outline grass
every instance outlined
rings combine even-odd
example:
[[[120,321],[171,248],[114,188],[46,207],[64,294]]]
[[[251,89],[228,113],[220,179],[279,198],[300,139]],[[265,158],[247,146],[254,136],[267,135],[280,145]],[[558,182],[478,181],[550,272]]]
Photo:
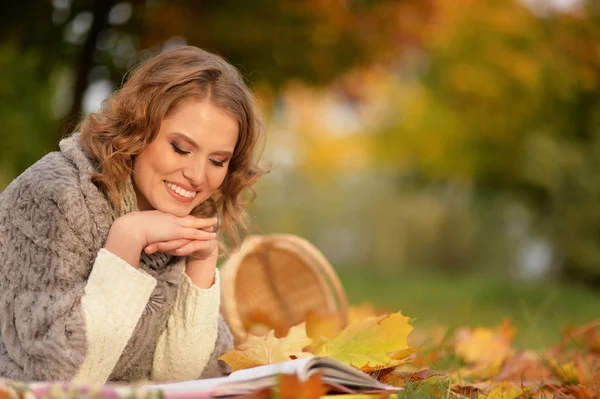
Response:
[[[415,319],[413,323],[414,327],[429,328],[438,324],[452,328],[463,326],[494,326],[500,324],[504,318],[510,318],[517,330],[514,346],[518,348],[545,349],[560,342],[564,327],[581,325],[600,317],[600,292],[595,292],[581,286],[548,282],[536,284],[520,282],[496,276],[449,276],[439,273],[412,273],[402,274],[354,268],[339,268],[338,272],[351,304],[369,303],[393,311],[401,310],[403,314]]]

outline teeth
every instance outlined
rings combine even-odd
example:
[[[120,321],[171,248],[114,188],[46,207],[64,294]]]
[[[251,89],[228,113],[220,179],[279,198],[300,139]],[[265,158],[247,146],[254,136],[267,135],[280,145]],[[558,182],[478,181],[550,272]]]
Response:
[[[178,194],[187,198],[194,198],[196,194],[196,192],[188,191],[182,188],[171,183],[167,182],[167,186],[172,190]]]

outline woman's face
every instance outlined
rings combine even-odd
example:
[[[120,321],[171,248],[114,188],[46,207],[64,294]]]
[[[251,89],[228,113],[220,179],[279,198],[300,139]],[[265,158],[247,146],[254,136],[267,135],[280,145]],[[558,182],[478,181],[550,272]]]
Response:
[[[134,160],[133,175],[133,182],[137,197],[137,203],[140,210],[157,210],[179,216],[186,216],[198,205],[210,197],[220,186],[227,175],[229,163],[238,140],[238,123],[233,117],[208,101],[189,100],[183,103],[162,121],[158,135]]]

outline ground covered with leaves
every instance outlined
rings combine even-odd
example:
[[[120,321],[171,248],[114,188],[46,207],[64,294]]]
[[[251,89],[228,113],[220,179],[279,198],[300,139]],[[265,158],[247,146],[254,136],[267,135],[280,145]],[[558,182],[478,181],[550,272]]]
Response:
[[[544,351],[537,350],[517,349],[511,344],[518,332],[508,319],[494,328],[466,327],[450,331],[442,326],[425,330],[413,327],[411,319],[399,313],[379,314],[368,306],[351,308],[347,327],[342,328],[341,315],[336,313],[308,314],[305,322],[288,329],[271,322],[265,314],[257,314],[246,321],[246,326],[251,333],[246,341],[221,358],[236,370],[310,356],[328,356],[346,363],[370,374],[382,382],[403,388],[399,393],[388,396],[430,398],[600,398],[600,318],[582,326],[565,329],[562,341]],[[303,383],[291,376],[281,377],[279,387],[254,393],[251,397],[317,398],[327,394],[327,386],[316,376]]]

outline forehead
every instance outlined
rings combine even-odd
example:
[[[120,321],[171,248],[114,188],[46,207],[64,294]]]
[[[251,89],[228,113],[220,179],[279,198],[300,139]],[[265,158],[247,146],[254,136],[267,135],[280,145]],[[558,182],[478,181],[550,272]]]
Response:
[[[188,136],[199,144],[207,141],[212,144],[232,147],[228,150],[233,150],[238,138],[239,130],[239,124],[236,118],[229,112],[209,101],[203,100],[187,100],[176,107],[162,122],[159,134],[180,133]]]

